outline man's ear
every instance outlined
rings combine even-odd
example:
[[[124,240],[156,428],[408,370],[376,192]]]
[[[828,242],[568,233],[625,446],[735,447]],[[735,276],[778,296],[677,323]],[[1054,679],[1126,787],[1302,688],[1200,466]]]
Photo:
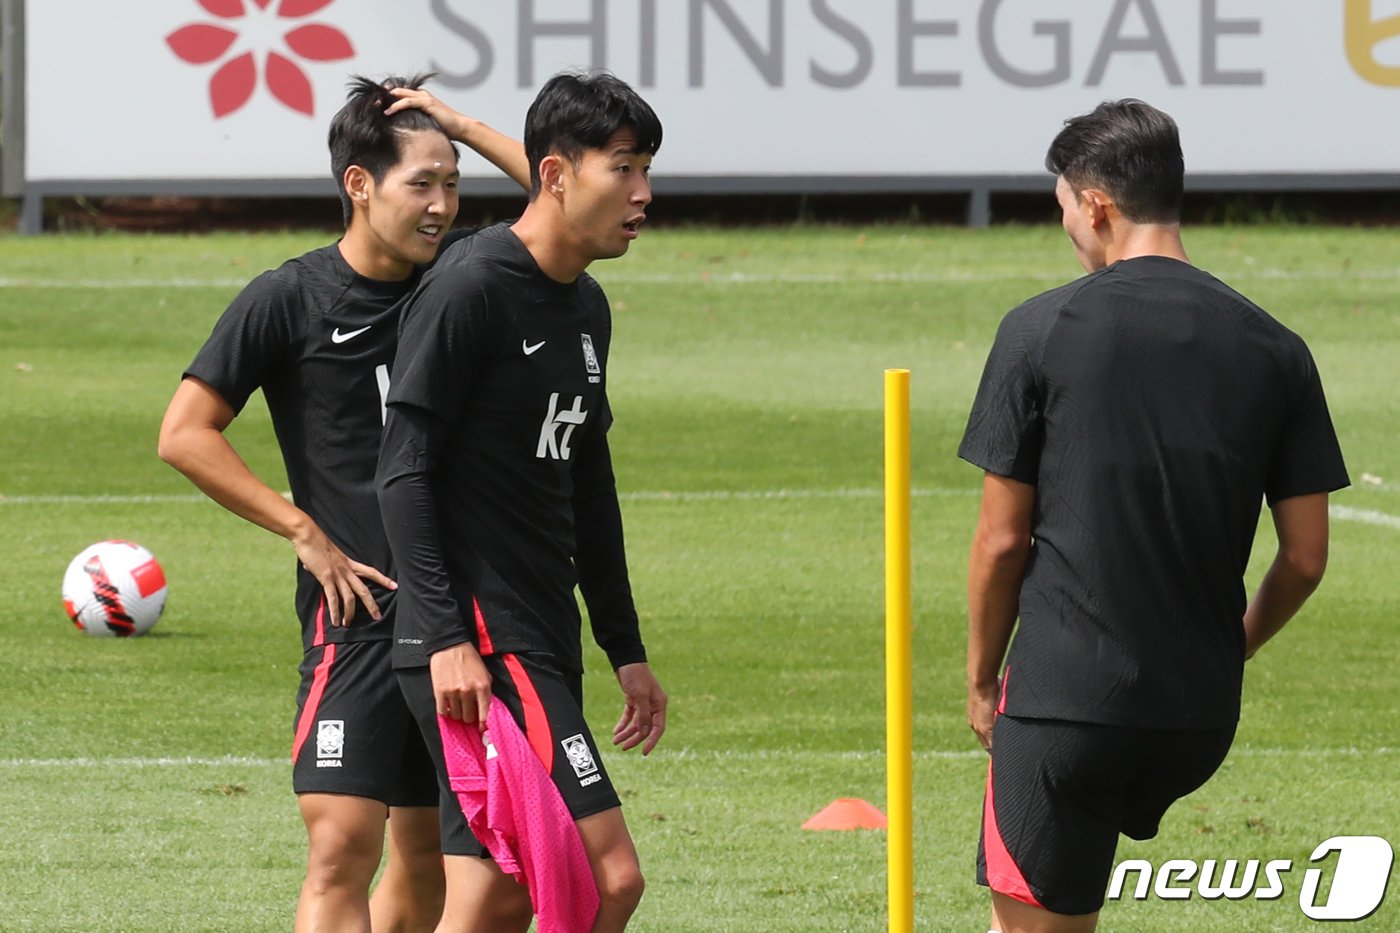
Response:
[[[566,173],[565,159],[561,155],[551,153],[542,159],[539,166],[540,188],[541,192],[557,198],[562,197],[564,190],[564,177]]]
[[[1100,189],[1083,189],[1079,194],[1079,201],[1080,207],[1085,213],[1085,217],[1092,229],[1097,229],[1108,220],[1111,212],[1116,210],[1113,200],[1108,194]]]
[[[351,165],[346,170],[343,177],[343,183],[346,191],[353,205],[360,207],[366,206],[374,185],[373,178],[366,169],[358,165]]]

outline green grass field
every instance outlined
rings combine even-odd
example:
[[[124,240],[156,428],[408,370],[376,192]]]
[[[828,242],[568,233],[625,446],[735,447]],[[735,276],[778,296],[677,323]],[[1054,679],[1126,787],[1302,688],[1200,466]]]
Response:
[[[654,666],[674,699],[669,732],[653,757],[609,756],[650,881],[635,930],[755,933],[885,930],[884,833],[804,833],[798,824],[838,796],[862,797],[884,807],[881,383],[884,367],[912,369],[914,471],[916,912],[920,931],[985,931],[987,896],[970,880],[986,762],[963,720],[963,572],[981,475],[954,456],[983,360],[1000,316],[1016,302],[1079,273],[1058,228],[958,230],[898,228],[650,231],[626,259],[594,267],[614,303],[613,437],[636,591]],[[299,641],[291,610],[293,555],[288,545],[209,504],[155,456],[156,427],[181,371],[243,280],[322,241],[316,234],[171,238],[115,236],[0,238],[0,705],[0,923],[5,931],[271,931],[288,929],[301,877],[303,840],[287,763]],[[1299,906],[1302,874],[1315,845],[1336,834],[1378,835],[1400,843],[1400,768],[1396,558],[1400,537],[1400,335],[1395,232],[1244,227],[1187,232],[1193,258],[1264,305],[1309,341],[1319,362],[1355,486],[1337,495],[1330,574],[1302,616],[1249,666],[1239,739],[1219,775],[1169,814],[1156,841],[1120,846],[1119,858],[1292,859],[1284,896],[1272,901],[1128,900],[1108,904],[1100,929],[1160,931],[1307,930]],[[166,614],[152,636],[130,641],[84,639],[65,619],[58,590],[65,563],[86,544],[109,536],[140,540],[162,559],[172,590]],[[278,453],[260,400],[231,429],[255,469],[283,489]],[[596,728],[609,729],[619,707],[605,664],[590,653],[590,713]],[[1395,897],[1359,928],[1400,930]],[[1261,524],[1251,584],[1273,552],[1267,517]]]

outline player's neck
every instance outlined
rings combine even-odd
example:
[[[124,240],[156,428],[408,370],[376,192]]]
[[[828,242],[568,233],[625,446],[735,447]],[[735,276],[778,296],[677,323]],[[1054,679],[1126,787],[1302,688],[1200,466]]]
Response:
[[[1114,231],[1120,234],[1105,245],[1105,264],[1109,265],[1123,260],[1153,256],[1170,258],[1186,263],[1190,262],[1182,242],[1179,224],[1133,224],[1120,231]]]
[[[570,237],[564,217],[556,211],[549,210],[554,205],[536,200],[528,206],[521,216],[511,227],[512,232],[519,238],[544,274],[555,281],[566,284],[572,283],[586,270],[591,261]]]
[[[342,257],[355,273],[367,279],[386,282],[396,282],[406,280],[413,272],[413,266],[411,262],[389,256],[377,248],[372,235],[365,233],[366,227],[353,223],[339,242],[338,247]]]

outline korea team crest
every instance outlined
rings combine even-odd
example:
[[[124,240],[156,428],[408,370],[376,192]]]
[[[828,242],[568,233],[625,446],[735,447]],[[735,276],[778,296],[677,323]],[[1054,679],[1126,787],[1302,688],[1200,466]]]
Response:
[[[589,378],[589,383],[598,383],[601,379],[601,369],[598,357],[590,335],[585,333],[580,334],[585,365]]]
[[[343,720],[318,720],[316,738],[318,767],[340,767],[343,756],[345,737],[345,725]]]
[[[577,734],[561,740],[561,745],[581,785],[586,786],[597,782],[600,778],[596,762],[590,749],[582,734]]]

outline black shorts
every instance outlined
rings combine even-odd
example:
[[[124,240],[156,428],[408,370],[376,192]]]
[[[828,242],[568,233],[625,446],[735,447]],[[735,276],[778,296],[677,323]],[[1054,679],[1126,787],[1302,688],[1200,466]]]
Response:
[[[381,640],[315,646],[304,655],[294,723],[293,762],[294,792],[343,794],[378,800],[390,806],[438,806],[437,780],[432,762],[397,683],[390,661],[391,640]]]
[[[492,692],[506,705],[557,787],[573,819],[577,820],[621,805],[604,767],[597,747],[582,713],[582,675],[561,672],[547,653],[493,654],[482,658],[492,679]],[[398,670],[399,683],[422,732],[438,773],[443,854],[489,857],[485,849],[471,833],[457,796],[449,789],[429,669],[424,667]]]
[[[1059,914],[1087,914],[1101,909],[1120,832],[1138,840],[1155,837],[1162,816],[1173,802],[1199,788],[1223,762],[1234,736],[1234,727],[1204,730],[1137,729],[1095,724],[996,716],[977,865],[977,882],[999,893]]]

